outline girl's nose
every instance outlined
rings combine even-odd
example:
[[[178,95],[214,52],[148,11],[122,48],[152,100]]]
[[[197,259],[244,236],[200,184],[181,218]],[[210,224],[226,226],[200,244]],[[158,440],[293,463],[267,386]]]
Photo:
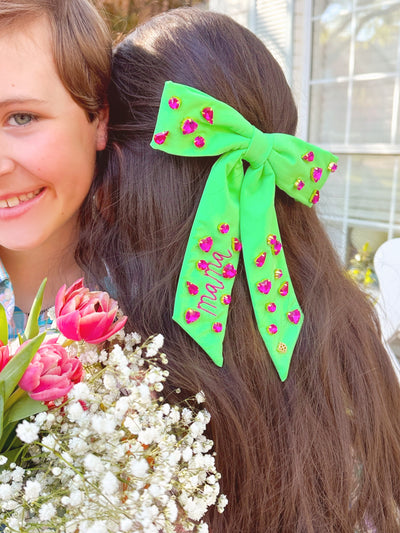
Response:
[[[0,144],[0,177],[7,175],[14,171],[16,165],[14,160],[8,155],[5,153]]]

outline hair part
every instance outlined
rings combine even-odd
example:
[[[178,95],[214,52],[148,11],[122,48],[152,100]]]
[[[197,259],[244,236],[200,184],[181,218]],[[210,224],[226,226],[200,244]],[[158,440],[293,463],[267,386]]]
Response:
[[[64,86],[76,103],[85,110],[90,121],[94,119],[105,105],[111,68],[111,36],[106,24],[90,0],[0,0],[0,31],[17,30],[21,29],[21,21],[28,21],[45,16],[49,22],[51,33],[54,60],[58,74]]]

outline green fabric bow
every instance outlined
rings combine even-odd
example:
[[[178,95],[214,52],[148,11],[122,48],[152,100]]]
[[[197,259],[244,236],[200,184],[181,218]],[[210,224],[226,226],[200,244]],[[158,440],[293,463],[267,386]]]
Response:
[[[177,289],[173,318],[206,352],[219,367],[223,364],[223,342],[228,312],[239,256],[242,251],[250,293],[259,331],[282,381],[287,377],[291,358],[303,321],[303,315],[293,289],[284,254],[274,205],[275,185],[303,204],[311,206],[318,201],[320,189],[331,172],[335,171],[337,158],[330,153],[287,134],[266,134],[254,127],[232,107],[196,89],[168,81],[164,86],[152,147],[174,155],[194,157],[221,155],[212,168],[199,205],[186,249]],[[244,174],[243,160],[251,165]]]

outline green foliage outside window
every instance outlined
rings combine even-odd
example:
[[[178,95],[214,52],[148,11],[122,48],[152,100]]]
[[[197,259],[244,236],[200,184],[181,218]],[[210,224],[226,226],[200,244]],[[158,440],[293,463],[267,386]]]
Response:
[[[103,11],[112,28],[113,34],[116,39],[127,33],[141,23],[159,13],[182,6],[188,6],[204,4],[204,0],[94,0],[96,6]]]

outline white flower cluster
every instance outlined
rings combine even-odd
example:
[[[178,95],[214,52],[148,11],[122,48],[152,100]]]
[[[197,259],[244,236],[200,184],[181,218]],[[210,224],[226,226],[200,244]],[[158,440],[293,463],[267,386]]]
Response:
[[[18,532],[103,533],[142,532],[150,533],[186,531],[208,532],[208,526],[201,520],[209,507],[215,504],[221,513],[227,502],[224,495],[219,496],[219,478],[212,451],[213,442],[205,437],[204,432],[210,417],[206,410],[195,411],[190,408],[170,405],[158,395],[168,374],[158,366],[158,360],[166,362],[165,355],[158,354],[163,342],[162,336],[153,337],[140,346],[138,335],[118,333],[107,350],[97,351],[95,346],[74,342],[68,349],[78,351],[86,367],[85,379],[71,390],[67,402],[21,423],[16,433],[25,444],[20,467],[0,455],[0,520],[5,533]],[[196,398],[198,402],[205,400],[200,392]]]

